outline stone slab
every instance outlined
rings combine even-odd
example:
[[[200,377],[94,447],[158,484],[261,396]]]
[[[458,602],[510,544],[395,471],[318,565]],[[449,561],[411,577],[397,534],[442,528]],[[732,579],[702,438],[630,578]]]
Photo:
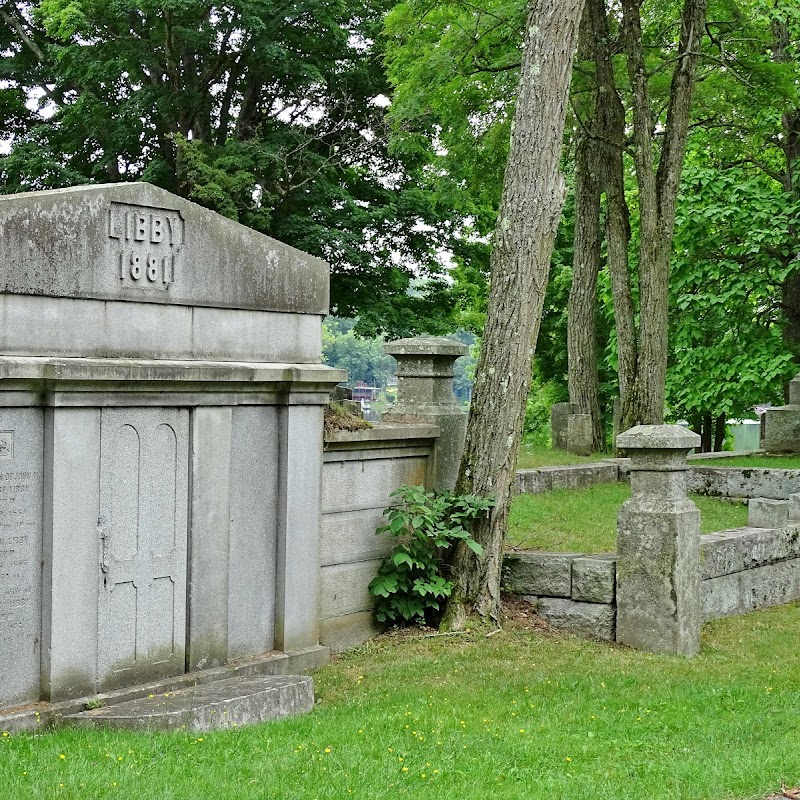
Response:
[[[272,650],[274,645],[275,587],[277,537],[277,521],[274,511],[277,506],[280,461],[278,419],[278,410],[271,407],[242,407],[233,408],[231,433],[230,496],[228,603],[228,660],[257,655]]]
[[[253,311],[149,304],[145,303],[18,295],[0,295],[0,350],[4,355],[191,360],[291,363],[318,363],[321,355],[321,318],[317,316]]]
[[[4,409],[0,410],[0,708],[38,700],[40,688],[42,569],[43,451],[44,413],[37,409]]]
[[[326,434],[326,453],[347,443],[355,443],[360,444],[389,442],[394,443],[399,440],[434,439],[438,437],[440,433],[437,425],[416,423],[382,423],[375,424],[370,428],[353,431],[342,430],[334,431]]]
[[[789,508],[789,520],[792,522],[800,522],[800,493],[793,494],[790,494],[788,498]]]
[[[701,582],[702,612],[705,621],[721,617],[746,613],[800,599],[800,559],[793,559],[770,565],[718,577]]]
[[[55,701],[97,692],[99,590],[101,580],[100,565],[101,561],[98,519],[100,504],[101,410],[96,408],[47,410],[46,415],[46,443],[45,520],[45,582],[43,620],[43,697]]]
[[[320,624],[320,641],[334,652],[339,652],[360,645],[379,634],[381,627],[376,621],[373,611],[364,611],[322,620]]]
[[[790,494],[800,492],[800,470],[790,470],[763,468],[715,467],[703,467],[691,466],[687,475],[687,489],[691,492],[705,495],[738,498],[753,498],[786,499]]]
[[[550,625],[557,629],[569,632],[582,637],[607,641],[615,641],[615,606],[611,604],[585,603],[564,599],[545,597],[538,600],[536,613]]]
[[[322,486],[322,514],[365,509],[383,509],[390,505],[391,499],[389,495],[403,484],[410,485],[426,485],[428,473],[428,459],[424,457],[410,457],[348,461],[329,462],[324,465],[324,480]]]
[[[24,389],[29,384],[45,381],[60,382],[62,391],[68,391],[71,386],[94,392],[117,389],[129,392],[146,389],[154,391],[175,390],[176,386],[196,384],[199,390],[206,384],[233,384],[238,391],[257,391],[259,384],[282,383],[300,392],[307,383],[309,390],[332,386],[346,378],[347,372],[318,364],[284,364],[236,362],[183,361],[140,359],[52,358],[41,357],[0,356],[0,377],[6,384],[3,389]]]
[[[285,653],[275,651],[252,658],[241,659],[234,663],[217,668],[189,673],[163,680],[96,694],[54,702],[42,702],[27,704],[21,708],[0,710],[0,731],[16,732],[35,731],[57,727],[63,724],[66,717],[84,711],[88,703],[103,703],[107,705],[160,694],[229,678],[262,675],[293,675],[314,670],[328,663],[330,659],[330,648],[317,645],[311,647]]]
[[[195,670],[220,666],[228,661],[229,581],[230,577],[231,463],[232,408],[198,408],[192,414],[191,481],[191,508],[189,539],[189,595],[191,599],[189,611],[188,669]]]
[[[763,448],[768,452],[776,453],[783,452],[800,452],[800,405],[791,404],[785,406],[766,409],[764,419],[764,437]]]
[[[290,406],[279,410],[281,466],[278,491],[278,524],[276,566],[275,647],[282,650],[294,650],[315,645],[319,642],[320,598],[320,514],[322,474],[322,450],[323,410],[321,406]]]
[[[0,197],[0,292],[55,297],[72,297],[197,306],[239,308],[324,315],[328,309],[328,264],[146,182],[85,186]]]
[[[374,509],[323,514],[321,525],[321,563],[323,567],[343,563],[363,561],[386,557],[394,545],[395,539],[387,533],[376,536],[376,529],[387,522],[382,510]],[[323,482],[326,477],[323,470]]]
[[[748,527],[772,529],[782,527],[788,523],[789,513],[789,501],[764,498],[752,498],[748,505]]]
[[[699,446],[701,441],[700,436],[687,428],[676,425],[639,425],[626,431],[618,436],[616,444],[619,449],[627,450],[689,450]]]
[[[370,611],[374,604],[374,598],[369,591],[368,587],[373,578],[377,575],[381,560],[377,560],[342,564],[321,568],[321,606],[320,619],[324,620],[364,611]]]
[[[570,597],[572,593],[572,565],[574,560],[583,554],[574,553],[521,552],[506,554],[503,564],[503,585],[507,590],[515,593],[549,597]]]
[[[791,525],[776,529],[770,529],[747,527],[714,533],[701,536],[701,580],[706,580],[751,569],[794,558],[800,558],[800,528],[796,525]]]
[[[553,489],[568,488],[583,488],[602,483],[613,483],[618,481],[620,477],[618,464],[609,461],[593,464],[586,464],[570,466],[559,466],[517,470],[517,489],[519,493],[530,494],[539,494]]]
[[[616,554],[611,553],[575,559],[572,563],[572,600],[596,603],[613,603],[615,598],[616,576]]]
[[[292,717],[310,712],[314,705],[313,680],[308,676],[275,676],[237,677],[85,711],[68,717],[66,723],[80,727],[96,727],[153,731],[188,730],[198,732],[229,729]]]

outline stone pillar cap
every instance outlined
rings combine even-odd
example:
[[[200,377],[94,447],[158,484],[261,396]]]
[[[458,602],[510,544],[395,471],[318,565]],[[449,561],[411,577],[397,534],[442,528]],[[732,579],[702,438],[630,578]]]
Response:
[[[701,443],[701,437],[694,432],[682,426],[676,425],[639,425],[619,435],[616,440],[618,448],[629,450],[642,449],[687,450],[698,447]]]
[[[435,355],[458,357],[465,355],[469,352],[468,346],[455,340],[443,337],[415,337],[396,340],[384,344],[384,350],[387,354],[395,356],[400,355],[412,355],[416,356]]]

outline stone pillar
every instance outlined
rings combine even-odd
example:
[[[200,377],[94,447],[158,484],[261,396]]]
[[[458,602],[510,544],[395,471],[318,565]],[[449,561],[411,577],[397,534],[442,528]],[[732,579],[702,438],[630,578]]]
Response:
[[[453,490],[456,481],[466,433],[467,418],[456,401],[453,391],[453,366],[458,357],[468,354],[467,346],[451,339],[436,337],[421,337],[397,340],[384,345],[385,352],[395,357],[397,362],[398,396],[397,403],[383,415],[383,421],[390,423],[425,423],[438,425],[440,431],[434,452],[433,488]]]
[[[617,642],[652,652],[692,656],[699,651],[701,624],[700,573],[700,511],[686,496],[687,454],[701,442],[698,435],[680,426],[668,425],[636,426],[618,437],[617,445],[631,457],[631,496],[618,513],[617,556]]]

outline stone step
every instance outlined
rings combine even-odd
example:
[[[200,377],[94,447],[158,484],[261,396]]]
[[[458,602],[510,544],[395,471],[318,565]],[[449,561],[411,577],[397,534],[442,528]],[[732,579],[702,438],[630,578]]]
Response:
[[[85,727],[101,727],[142,730],[187,730],[201,732],[238,727],[300,715],[311,711],[314,705],[313,680],[308,675],[236,677],[83,711],[65,718],[66,724]]]

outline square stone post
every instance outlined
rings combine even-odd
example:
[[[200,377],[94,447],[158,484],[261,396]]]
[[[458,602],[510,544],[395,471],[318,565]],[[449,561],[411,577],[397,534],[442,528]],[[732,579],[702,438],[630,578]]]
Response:
[[[700,511],[686,496],[687,455],[689,451],[700,444],[700,436],[682,427],[671,425],[647,425],[635,427],[617,437],[617,445],[631,457],[631,497],[619,511],[617,529],[617,641],[622,644],[656,653],[666,653],[693,656],[699,651],[701,624],[700,571]]]
[[[440,433],[435,446],[433,488],[453,490],[457,478],[466,432],[467,418],[456,401],[453,391],[453,371],[455,360],[468,352],[467,346],[457,341],[439,337],[421,337],[397,340],[386,344],[383,350],[397,360],[398,396],[396,404],[383,415],[383,421],[390,423],[425,423],[438,425]]]

